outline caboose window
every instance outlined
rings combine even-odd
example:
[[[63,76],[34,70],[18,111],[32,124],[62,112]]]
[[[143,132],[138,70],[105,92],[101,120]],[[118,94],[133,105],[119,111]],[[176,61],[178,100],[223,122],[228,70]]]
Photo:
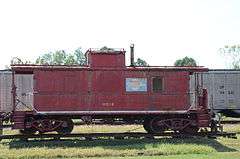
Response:
[[[160,77],[153,77],[152,80],[152,88],[153,92],[161,92],[163,89],[163,79]]]

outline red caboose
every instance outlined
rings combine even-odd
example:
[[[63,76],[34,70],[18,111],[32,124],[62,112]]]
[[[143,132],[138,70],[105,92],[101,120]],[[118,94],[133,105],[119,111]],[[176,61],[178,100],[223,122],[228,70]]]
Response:
[[[202,67],[137,67],[132,64],[129,66],[125,66],[125,50],[111,50],[103,51],[89,49],[86,54],[88,61],[88,66],[65,66],[35,65],[18,65],[12,66],[13,76],[17,74],[26,74],[33,75],[33,102],[31,111],[16,111],[17,106],[15,97],[16,87],[13,81],[13,102],[15,110],[13,120],[14,124],[14,128],[21,129],[23,133],[27,133],[56,131],[60,133],[70,133],[74,126],[72,119],[81,119],[89,123],[94,119],[108,119],[142,123],[146,131],[153,133],[158,133],[167,130],[172,130],[182,132],[196,132],[200,127],[210,127],[210,117],[206,102],[206,91],[201,88],[201,79],[198,72],[207,71],[207,69]],[[189,80],[191,76],[195,76],[195,83],[191,84]]]

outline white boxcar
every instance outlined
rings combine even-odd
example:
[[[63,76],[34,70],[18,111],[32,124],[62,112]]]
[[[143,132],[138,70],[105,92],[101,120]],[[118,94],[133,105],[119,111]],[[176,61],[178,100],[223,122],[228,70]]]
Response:
[[[203,87],[207,88],[208,92],[208,106],[215,112],[220,112],[228,116],[236,117],[240,117],[240,71],[236,70],[218,69],[216,70],[209,70],[209,72],[204,72],[203,75]],[[194,84],[194,80],[192,76],[191,81],[191,83]]]
[[[33,75],[29,75],[21,74],[19,75],[15,75],[15,82],[17,89],[16,88],[17,98],[17,105],[16,110],[27,110],[32,109],[33,101]],[[12,73],[11,71],[3,70],[1,71],[0,72],[0,112],[11,112],[13,109],[12,100],[12,96],[11,92],[12,88]]]

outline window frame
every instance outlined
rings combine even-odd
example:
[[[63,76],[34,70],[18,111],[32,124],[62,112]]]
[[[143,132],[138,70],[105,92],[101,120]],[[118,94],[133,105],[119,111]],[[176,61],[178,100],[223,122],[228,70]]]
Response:
[[[165,84],[164,79],[162,76],[155,76],[151,77],[151,92],[154,93],[160,93],[164,92],[165,88]],[[157,78],[161,79],[162,86],[161,90],[157,91],[154,90],[154,81],[153,83],[154,78]]]

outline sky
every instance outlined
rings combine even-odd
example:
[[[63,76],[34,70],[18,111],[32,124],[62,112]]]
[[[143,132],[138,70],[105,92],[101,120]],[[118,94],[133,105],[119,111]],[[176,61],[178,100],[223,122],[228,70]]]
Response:
[[[98,48],[105,46],[116,48],[124,48],[127,52],[126,56],[127,64],[129,64],[129,47],[131,43],[135,43],[135,57],[139,57],[146,60],[149,64],[154,66],[159,65],[164,66],[168,65],[172,66],[177,59],[187,56],[194,58],[198,65],[205,66],[209,68],[227,68],[226,61],[223,55],[220,54],[218,50],[226,45],[231,45],[240,44],[240,0],[33,0],[0,0],[0,69],[4,69],[5,66],[10,64],[11,58],[16,57],[33,61],[42,54],[57,50],[65,50],[70,52],[80,47],[85,51],[89,48]]]

